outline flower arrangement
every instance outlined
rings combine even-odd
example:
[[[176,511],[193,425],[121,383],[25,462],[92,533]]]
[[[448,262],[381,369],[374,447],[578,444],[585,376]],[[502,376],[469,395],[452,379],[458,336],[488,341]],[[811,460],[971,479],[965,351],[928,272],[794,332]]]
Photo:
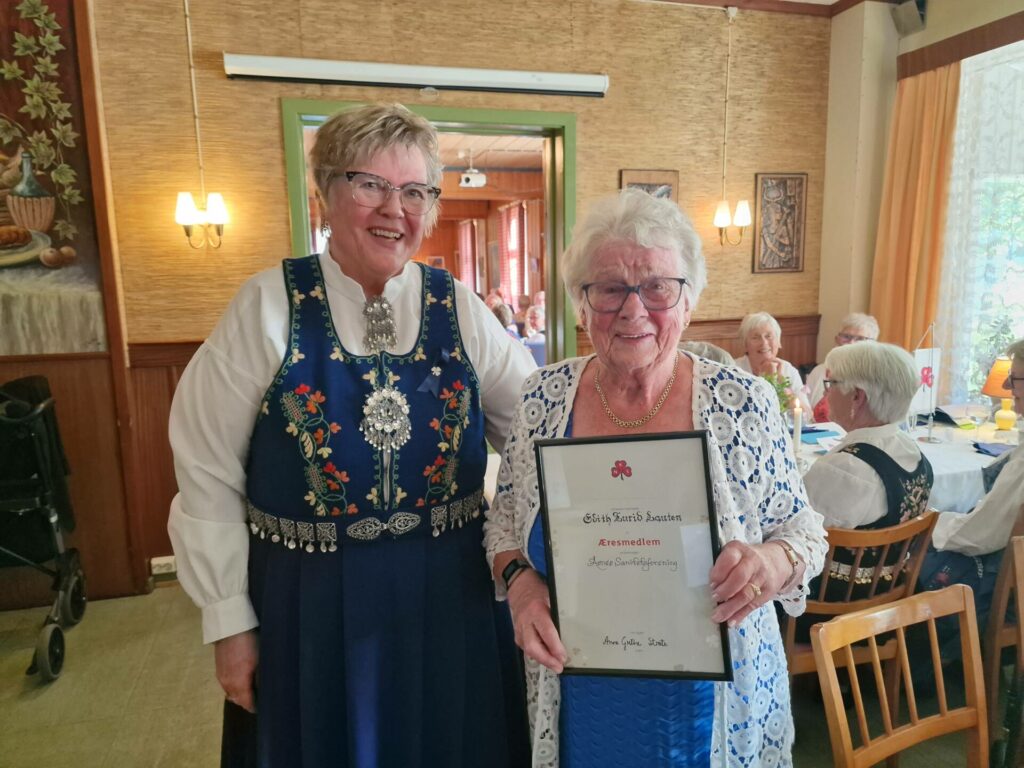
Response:
[[[778,373],[771,372],[760,375],[772,385],[777,395],[781,412],[786,412],[791,408],[794,396],[791,384],[790,379]]]

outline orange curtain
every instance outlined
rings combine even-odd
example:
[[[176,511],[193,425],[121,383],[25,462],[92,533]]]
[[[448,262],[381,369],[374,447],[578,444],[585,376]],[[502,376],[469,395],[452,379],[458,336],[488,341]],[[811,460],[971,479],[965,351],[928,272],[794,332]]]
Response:
[[[960,66],[958,62],[899,81],[893,112],[876,243],[871,292],[871,313],[878,319],[883,339],[911,349],[918,343],[928,326],[936,317],[950,176],[959,88]]]

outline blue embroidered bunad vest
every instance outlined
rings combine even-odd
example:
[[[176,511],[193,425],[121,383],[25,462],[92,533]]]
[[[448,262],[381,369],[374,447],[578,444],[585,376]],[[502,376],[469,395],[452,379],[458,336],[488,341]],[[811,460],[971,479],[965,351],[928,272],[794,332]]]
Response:
[[[423,266],[422,319],[418,339],[406,353],[357,356],[343,348],[334,327],[317,256],[284,260],[283,267],[287,290],[291,297],[289,353],[264,397],[251,441],[246,484],[250,524],[255,536],[318,555],[336,551],[339,546],[388,538],[444,534],[479,516],[486,459],[484,427],[477,376],[466,356],[457,321],[453,280],[448,272]],[[411,434],[398,450],[375,449],[364,437],[364,406],[369,396],[390,387],[406,398]]]

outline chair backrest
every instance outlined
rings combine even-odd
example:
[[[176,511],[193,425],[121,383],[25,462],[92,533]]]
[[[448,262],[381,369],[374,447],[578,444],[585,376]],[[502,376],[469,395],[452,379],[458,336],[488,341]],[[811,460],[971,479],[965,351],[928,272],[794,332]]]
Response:
[[[1005,743],[1002,747],[1002,768],[1015,768],[1024,762],[1024,622],[1019,619],[1024,616],[1024,590],[1019,587],[1014,590],[1014,604],[1018,620],[1014,628],[1016,644],[1015,665],[1010,690],[1007,696],[1007,712],[1001,722],[1005,724],[1006,734]],[[1003,560],[1010,559],[1012,563],[1013,579],[1019,586],[1024,578],[1024,536],[1013,536],[1010,541]],[[994,693],[989,689],[989,707],[993,706],[993,698],[998,699],[998,684]]]
[[[1017,581],[1023,575],[1024,571],[1015,571],[1011,548],[1008,544],[1000,565],[992,595],[991,606],[983,637],[983,651],[985,683],[989,696],[990,738],[993,742],[1002,736],[998,703],[999,699],[1000,661],[1003,648],[1015,645],[1020,646],[1017,639],[1016,622],[1007,620],[1007,614]],[[1022,505],[1010,535],[1010,543],[1017,537],[1024,536],[1024,505]]]
[[[808,596],[806,613],[814,615],[832,616],[869,608],[912,595],[939,513],[930,510],[899,525],[877,529],[827,529],[829,548],[822,573]]]
[[[811,639],[824,700],[836,768],[857,768],[874,765],[920,742],[952,732],[966,730],[968,739],[965,765],[969,768],[987,768],[989,759],[986,705],[973,595],[969,587],[957,584],[938,591],[922,593],[884,605],[844,615],[812,628]],[[936,689],[938,712],[924,716],[920,713],[912,679],[905,628],[920,624],[926,625]],[[953,615],[959,620],[964,676],[965,705],[951,708],[946,695],[946,684],[939,650],[936,619]],[[889,693],[883,683],[883,669],[878,653],[877,636],[895,632],[897,647],[896,662],[902,682],[910,722],[897,726],[890,715]],[[864,697],[856,667],[852,662],[852,644],[867,641],[875,685],[880,700],[881,730],[871,730],[864,706]],[[840,687],[833,654],[849,659],[850,691],[858,727],[859,743],[854,748],[849,718]]]

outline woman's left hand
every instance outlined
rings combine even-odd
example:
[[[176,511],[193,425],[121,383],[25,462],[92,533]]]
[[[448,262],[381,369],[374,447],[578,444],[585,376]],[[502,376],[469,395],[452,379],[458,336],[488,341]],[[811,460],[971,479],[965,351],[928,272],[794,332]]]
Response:
[[[750,545],[737,541],[730,541],[722,549],[710,572],[709,579],[713,597],[718,604],[711,618],[717,622],[728,622],[730,627],[737,626],[751,611],[773,600],[792,572],[792,566],[781,547],[768,544]]]

